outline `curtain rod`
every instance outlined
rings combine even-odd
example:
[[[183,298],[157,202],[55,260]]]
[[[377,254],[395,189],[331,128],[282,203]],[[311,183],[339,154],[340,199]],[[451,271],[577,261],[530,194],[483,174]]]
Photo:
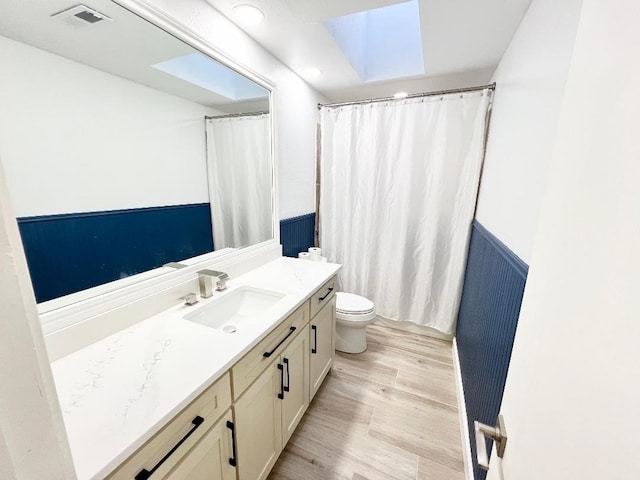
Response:
[[[237,117],[252,116],[265,115],[269,113],[268,111],[263,111],[259,112],[250,112],[246,113],[230,114],[215,116],[205,116],[205,119],[213,119],[232,118]]]
[[[488,89],[494,91],[497,83],[495,83],[479,86],[462,88],[421,93],[408,95],[402,98],[388,97],[369,99],[364,100],[338,103],[328,104],[322,104],[318,103],[318,109],[325,107],[333,108],[336,107],[361,104],[365,104],[389,101],[399,101],[412,98],[416,98],[434,96],[453,94],[477,91]]]

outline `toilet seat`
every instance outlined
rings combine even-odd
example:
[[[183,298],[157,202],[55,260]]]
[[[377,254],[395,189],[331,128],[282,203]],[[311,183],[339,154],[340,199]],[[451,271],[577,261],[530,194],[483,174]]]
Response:
[[[360,316],[363,316],[362,320],[369,319],[370,315],[375,312],[374,304],[368,299],[358,295],[344,292],[336,292],[336,314],[348,315],[350,320],[358,321]]]

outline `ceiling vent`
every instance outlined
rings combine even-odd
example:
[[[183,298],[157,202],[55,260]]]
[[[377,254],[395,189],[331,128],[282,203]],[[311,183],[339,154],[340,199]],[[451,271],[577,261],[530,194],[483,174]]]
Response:
[[[104,21],[112,21],[112,18],[93,9],[81,4],[52,15],[50,16],[55,19],[60,20],[69,25],[76,27],[81,27],[98,23]]]

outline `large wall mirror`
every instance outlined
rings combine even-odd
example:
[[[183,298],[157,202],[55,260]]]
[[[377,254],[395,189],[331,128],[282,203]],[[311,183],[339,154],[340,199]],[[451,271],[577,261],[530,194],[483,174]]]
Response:
[[[168,271],[161,266],[218,250],[242,248],[274,238],[272,132],[270,116],[270,88],[260,80],[253,81],[195,49],[109,0],[88,0],[83,4],[69,0],[23,0],[3,2],[0,18],[0,157],[20,230],[37,301],[44,302],[145,272],[147,276]]]

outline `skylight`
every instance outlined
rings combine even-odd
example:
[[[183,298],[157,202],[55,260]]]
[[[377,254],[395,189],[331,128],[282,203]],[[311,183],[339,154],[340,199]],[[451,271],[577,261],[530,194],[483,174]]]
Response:
[[[152,65],[152,67],[214,93],[232,100],[247,100],[268,97],[269,92],[265,89],[232,70],[199,53],[192,53]]]
[[[412,0],[406,2],[339,17],[325,21],[325,25],[343,51],[349,61],[364,82],[380,81],[425,74],[424,65],[418,0]]]

